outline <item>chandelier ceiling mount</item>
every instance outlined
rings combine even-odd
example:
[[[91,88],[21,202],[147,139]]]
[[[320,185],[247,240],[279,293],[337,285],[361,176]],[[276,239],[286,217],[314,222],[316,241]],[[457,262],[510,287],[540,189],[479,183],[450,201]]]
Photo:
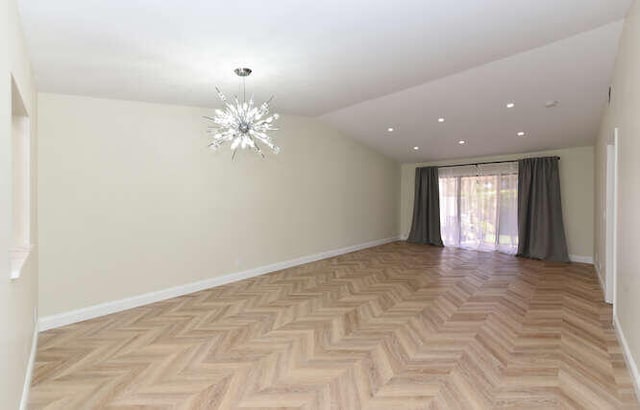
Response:
[[[252,72],[251,68],[241,67],[239,68],[234,69],[234,72],[240,77],[248,77]]]

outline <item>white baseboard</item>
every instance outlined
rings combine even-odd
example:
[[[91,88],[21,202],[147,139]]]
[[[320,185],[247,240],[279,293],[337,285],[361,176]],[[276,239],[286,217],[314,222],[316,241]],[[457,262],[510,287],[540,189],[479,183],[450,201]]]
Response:
[[[636,398],[640,401],[640,373],[636,362],[633,357],[628,345],[627,341],[622,328],[618,319],[617,315],[614,314],[613,318],[613,322],[616,335],[619,342],[622,348],[626,364],[631,374],[632,380],[635,390]]]
[[[323,252],[277,263],[217,277],[144,294],[91,306],[63,313],[42,317],[39,322],[39,330],[43,331],[102,316],[187,294],[258,276],[272,272],[336,256],[397,241],[399,237],[393,237]]]
[[[594,264],[594,260],[592,256],[588,256],[570,255],[569,257],[571,262],[583,263],[588,264]],[[408,235],[400,235],[399,239],[404,241],[408,239]]]
[[[39,332],[38,325],[37,322],[33,330],[32,343],[30,353],[27,366],[19,409],[22,410],[26,410],[27,408],[30,388],[37,349],[38,339],[38,334]]]
[[[572,263],[573,262],[589,264],[594,264],[593,257],[591,256],[586,256],[570,255],[569,257]]]

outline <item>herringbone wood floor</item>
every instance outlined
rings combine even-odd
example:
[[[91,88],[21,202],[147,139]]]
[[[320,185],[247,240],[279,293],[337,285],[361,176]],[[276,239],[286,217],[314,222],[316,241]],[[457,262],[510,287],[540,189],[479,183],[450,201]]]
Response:
[[[550,264],[491,253],[426,247],[399,242],[294,268],[45,332],[41,335],[30,401],[31,409],[125,409],[144,408],[173,409],[282,408],[389,409],[414,408],[445,409],[528,408],[638,408],[627,370],[611,325],[611,308],[605,304],[595,275],[591,266]]]

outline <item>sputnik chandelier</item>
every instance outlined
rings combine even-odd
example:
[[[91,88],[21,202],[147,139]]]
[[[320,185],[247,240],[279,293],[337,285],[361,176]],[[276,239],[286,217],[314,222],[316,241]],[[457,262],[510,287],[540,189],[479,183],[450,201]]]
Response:
[[[225,106],[224,110],[216,109],[213,117],[205,116],[204,118],[212,122],[207,131],[213,139],[209,146],[213,151],[218,149],[225,143],[229,141],[233,159],[238,149],[251,149],[264,158],[264,154],[259,144],[266,146],[276,155],[281,149],[274,144],[272,137],[268,133],[279,129],[272,124],[280,117],[277,113],[269,116],[269,105],[273,97],[268,100],[258,107],[254,104],[253,96],[246,102],[246,90],[245,79],[251,74],[252,70],[248,68],[237,68],[233,71],[242,78],[243,94],[243,102],[239,101],[236,95],[233,102],[229,102],[223,93],[216,87],[219,98]]]

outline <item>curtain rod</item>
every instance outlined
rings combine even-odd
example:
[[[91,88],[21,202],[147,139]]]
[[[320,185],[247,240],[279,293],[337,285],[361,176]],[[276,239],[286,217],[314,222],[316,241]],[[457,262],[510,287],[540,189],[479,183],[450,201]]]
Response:
[[[519,159],[514,159],[516,160],[493,161],[485,162],[471,163],[454,165],[434,166],[437,168],[449,168],[454,167],[471,166],[475,166],[489,164],[511,163],[519,161]],[[556,156],[554,157],[550,157],[560,160],[560,157]]]

